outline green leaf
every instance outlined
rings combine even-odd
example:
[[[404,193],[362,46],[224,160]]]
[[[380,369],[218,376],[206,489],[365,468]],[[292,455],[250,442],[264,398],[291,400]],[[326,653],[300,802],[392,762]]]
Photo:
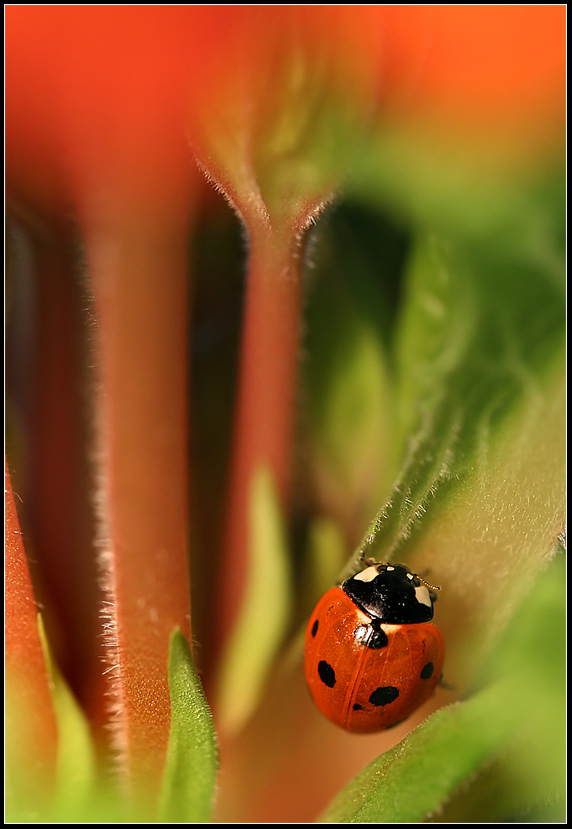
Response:
[[[252,478],[249,508],[250,532],[249,566],[246,586],[239,618],[234,626],[221,668],[218,705],[222,726],[226,730],[235,731],[242,727],[253,712],[263,691],[275,658],[284,641],[285,632],[290,620],[291,592],[291,580],[289,568],[289,553],[281,510],[271,473],[266,467],[259,467]]]
[[[481,678],[482,684],[499,678],[510,679],[509,693],[500,702],[495,716],[508,718],[515,723],[513,733],[493,763],[482,769],[466,786],[454,793],[441,812],[440,817],[447,822],[457,822],[497,820],[516,822],[564,822],[566,781],[566,573],[565,557],[559,554],[535,582],[533,589],[518,609],[492,655]]]
[[[540,578],[517,612],[498,645],[486,671],[488,686],[465,702],[454,704],[438,711],[397,746],[371,763],[341,791],[320,818],[321,822],[421,822],[434,815],[438,821],[457,822],[485,821],[521,819],[526,811],[543,803],[562,800],[565,789],[565,723],[566,701],[565,670],[565,569],[561,555]]]
[[[395,470],[392,435],[395,430],[392,415],[393,379],[389,371],[387,349],[392,327],[392,315],[396,302],[395,293],[407,246],[407,237],[378,216],[351,204],[342,204],[331,211],[317,235],[314,254],[315,269],[309,276],[303,381],[303,413],[308,460],[303,471],[307,478],[306,484],[317,507],[342,525],[351,546],[355,544],[365,524],[386,494]]]
[[[396,383],[395,442],[403,460],[390,493],[363,540],[361,549],[373,558],[405,561],[442,587],[435,615],[446,641],[445,681],[464,697],[479,681],[480,692],[435,714],[394,749],[380,757],[339,794],[322,818],[324,822],[416,822],[444,817],[452,822],[523,820],[525,815],[559,814],[557,808],[543,813],[543,804],[561,802],[564,785],[563,576],[552,566],[547,582],[542,570],[551,557],[565,521],[565,265],[561,191],[556,181],[493,179],[468,171],[456,181],[448,164],[449,178],[430,180],[428,163],[424,176],[404,175],[397,210],[417,227],[417,238],[408,267],[401,316],[390,351]],[[392,201],[391,164],[361,185],[377,205]]]
[[[305,554],[306,558],[300,589],[302,599],[311,605],[327,590],[331,587],[347,557],[348,552],[340,526],[333,520],[323,516],[318,516],[311,521],[308,528],[308,540]]]
[[[526,226],[526,247],[534,248],[545,227],[544,199],[556,197],[559,202],[559,222],[561,229],[565,230],[565,180],[562,160],[552,156],[531,158],[527,164],[520,162],[513,165],[488,156],[477,147],[467,147],[451,135],[451,141],[431,139],[426,135],[386,124],[383,132],[353,159],[352,176],[347,186],[364,202],[372,204],[413,227],[430,229],[460,239],[488,236],[487,246],[502,251],[512,236]]]
[[[450,489],[476,470],[488,467],[494,449],[503,445],[497,438],[509,421],[509,417],[521,411],[528,422],[547,405],[545,381],[564,350],[564,283],[553,280],[552,275],[532,264],[507,255],[501,258],[431,236],[421,239],[411,263],[409,294],[400,334],[397,363],[399,381],[399,433],[405,456],[390,504],[385,508],[380,535],[371,541],[394,549],[409,535],[420,511],[425,514],[440,489]],[[511,430],[517,425],[513,416]],[[534,452],[534,442],[527,448]]]
[[[169,682],[171,694],[171,730],[160,802],[160,822],[206,822],[211,820],[218,763],[217,745],[211,717],[193,661],[188,642],[179,630],[175,630],[171,638],[169,657]],[[46,816],[50,823],[74,822],[116,823],[139,821],[144,807],[147,820],[149,813],[144,795],[131,803],[113,782],[98,775],[90,730],[84,715],[51,659],[40,619],[40,631],[50,671],[58,728],[58,770],[55,796]]]
[[[508,467],[534,462],[544,447],[538,447],[533,429],[542,429],[544,410],[549,413],[562,390],[565,319],[565,240],[564,179],[557,164],[498,168],[487,156],[470,154],[470,150],[389,129],[375,146],[357,160],[353,183],[362,197],[407,221],[416,232],[416,243],[405,274],[406,285],[400,321],[392,350],[397,387],[394,440],[401,457],[401,467],[390,495],[363,540],[366,554],[379,557],[408,554],[408,538],[430,525],[434,511],[472,479],[481,478],[481,490],[490,488],[489,473],[507,435],[526,445],[505,461]],[[554,437],[552,482],[562,491],[563,422],[550,424]],[[552,533],[547,548],[551,549],[556,534]],[[525,480],[521,500],[526,500]]]
[[[439,806],[451,791],[478,768],[502,743],[504,735],[499,735],[494,728],[488,727],[487,715],[494,706],[496,688],[464,704],[458,703],[440,710],[401,743],[370,764],[341,791],[318,821],[323,823],[406,822],[419,822]]]
[[[347,297],[336,297],[336,287],[332,280],[320,308],[321,318],[312,333],[317,347],[310,352],[312,358],[307,367],[310,373],[307,385],[311,395],[309,446],[315,488],[322,503],[335,511],[345,527],[353,522],[363,524],[365,506],[370,515],[374,503],[379,503],[380,474],[386,467],[389,404],[386,362],[382,346],[374,329],[356,313]]]
[[[193,660],[189,644],[180,630],[176,629],[171,636],[169,656],[169,682],[171,697],[171,727],[165,772],[161,794],[160,807],[161,822],[207,822],[211,820],[218,763],[218,754],[215,734],[211,716]]]
[[[379,560],[402,560],[443,586],[437,609],[437,622],[446,634],[448,679],[462,688],[471,681],[493,641],[551,554],[565,519],[565,393],[564,348],[565,339],[564,262],[558,221],[559,199],[549,196],[536,205],[542,239],[532,251],[525,221],[507,237],[502,249],[487,236],[454,240],[422,233],[410,262],[403,314],[395,342],[395,368],[397,379],[396,443],[401,446],[402,464],[387,500],[369,528],[361,547],[364,553]]]
[[[52,656],[45,632],[42,616],[38,614],[38,627],[49,676],[58,732],[58,750],[55,786],[48,802],[44,802],[40,815],[30,816],[30,803],[34,802],[34,788],[39,781],[29,779],[29,769],[20,770],[30,795],[29,802],[18,804],[17,809],[10,816],[11,822],[28,822],[71,823],[87,822],[104,823],[132,822],[133,815],[124,795],[106,776],[104,780],[98,773],[95,748],[90,728],[84,713],[61,674]]]
[[[49,673],[58,731],[58,752],[56,790],[53,807],[55,815],[62,820],[70,816],[81,814],[93,794],[97,784],[95,750],[89,726],[84,713],[80,707],[53,660],[46,635],[42,617],[38,614],[38,628]]]
[[[14,778],[7,781],[10,796],[7,799],[7,815],[10,822],[22,822],[26,823],[50,820],[63,821],[83,813],[87,800],[91,796],[95,782],[95,754],[88,724],[82,711],[54,662],[47,639],[42,615],[37,613],[37,627],[45,662],[56,721],[57,735],[57,753],[54,785],[47,792],[44,781],[36,774],[31,774],[28,766],[20,765],[14,769]],[[16,799],[12,794],[12,790],[19,793]],[[14,734],[14,738],[22,738],[22,734]],[[25,791],[25,797],[20,796]]]

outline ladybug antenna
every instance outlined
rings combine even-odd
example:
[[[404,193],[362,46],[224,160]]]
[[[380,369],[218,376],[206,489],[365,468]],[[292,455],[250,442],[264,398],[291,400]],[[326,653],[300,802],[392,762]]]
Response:
[[[418,575],[418,578],[429,588],[438,591],[440,591],[441,587],[440,586],[431,584],[424,579],[423,577]]]
[[[378,563],[374,558],[366,556],[364,549],[360,549],[359,562],[368,566],[372,566]]]

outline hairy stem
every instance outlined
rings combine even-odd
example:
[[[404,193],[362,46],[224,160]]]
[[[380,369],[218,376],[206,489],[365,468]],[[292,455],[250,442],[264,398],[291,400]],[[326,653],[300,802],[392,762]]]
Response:
[[[265,226],[251,235],[248,266],[248,276],[233,450],[223,549],[224,571],[220,619],[221,638],[225,639],[239,606],[246,571],[249,545],[248,506],[252,479],[256,469],[263,465],[271,470],[283,508],[288,509],[295,409],[295,396],[300,330],[300,313],[303,259],[303,248],[297,235],[278,234]]]
[[[151,797],[156,794],[163,770],[170,728],[170,704],[167,672],[169,637],[177,625],[190,638],[190,582],[188,560],[188,493],[187,448],[188,440],[187,361],[188,317],[186,235],[178,223],[170,230],[167,220],[151,211],[150,215],[103,227],[89,221],[86,230],[87,260],[92,281],[98,329],[101,383],[98,402],[98,462],[100,478],[100,550],[109,601],[103,614],[111,662],[107,668],[113,705],[113,728],[127,780],[138,793],[143,789]],[[119,215],[130,216],[127,209]]]

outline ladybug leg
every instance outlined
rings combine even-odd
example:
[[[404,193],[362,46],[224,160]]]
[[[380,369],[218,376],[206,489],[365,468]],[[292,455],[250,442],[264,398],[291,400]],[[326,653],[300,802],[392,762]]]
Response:
[[[445,681],[443,677],[443,674],[441,674],[438,684],[438,687],[443,689],[445,690],[454,691],[456,690],[456,686]]]

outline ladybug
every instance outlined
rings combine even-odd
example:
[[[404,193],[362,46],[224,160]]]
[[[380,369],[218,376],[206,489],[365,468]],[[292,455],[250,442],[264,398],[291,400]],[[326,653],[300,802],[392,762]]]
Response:
[[[371,733],[387,729],[405,720],[431,696],[440,680],[444,661],[444,640],[439,628],[431,622],[436,595],[431,591],[439,588],[430,585],[404,565],[366,562],[369,566],[324,594],[308,621],[305,639],[305,676],[312,697],[319,710],[335,724],[351,732]]]

